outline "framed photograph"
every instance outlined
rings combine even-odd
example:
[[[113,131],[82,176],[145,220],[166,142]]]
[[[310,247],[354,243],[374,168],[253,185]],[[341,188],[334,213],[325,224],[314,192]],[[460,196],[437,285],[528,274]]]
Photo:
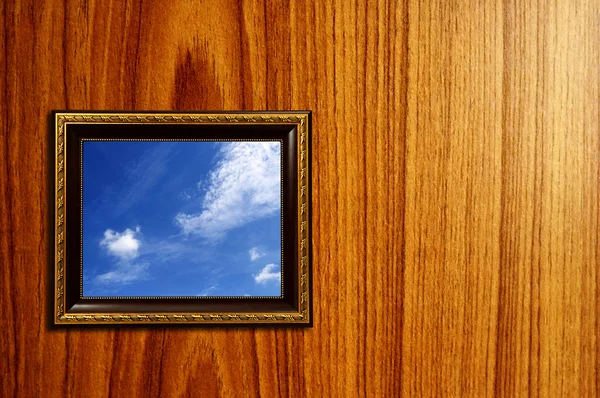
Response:
[[[53,117],[55,126],[54,285],[54,324],[151,325],[177,324],[192,325],[257,325],[312,326],[311,265],[311,111],[257,112],[127,112],[55,111]]]

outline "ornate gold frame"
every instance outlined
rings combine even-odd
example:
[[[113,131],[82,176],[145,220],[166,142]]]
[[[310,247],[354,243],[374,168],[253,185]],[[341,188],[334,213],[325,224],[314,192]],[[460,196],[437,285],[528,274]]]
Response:
[[[236,325],[250,325],[255,324],[312,326],[311,267],[311,251],[310,243],[311,231],[310,212],[311,184],[310,153],[311,111],[263,112],[212,112],[208,113],[194,112],[92,112],[55,111],[54,115],[55,131],[55,152],[54,261],[54,309],[53,320],[55,325],[77,325],[92,324],[115,325],[133,324]],[[194,312],[169,311],[151,312],[71,312],[65,308],[66,274],[73,265],[66,265],[66,256],[68,232],[66,228],[68,203],[66,193],[69,188],[67,184],[67,171],[71,171],[67,166],[67,142],[69,127],[73,124],[143,124],[248,125],[286,125],[296,129],[297,199],[297,272],[296,278],[297,291],[296,311],[260,311]]]

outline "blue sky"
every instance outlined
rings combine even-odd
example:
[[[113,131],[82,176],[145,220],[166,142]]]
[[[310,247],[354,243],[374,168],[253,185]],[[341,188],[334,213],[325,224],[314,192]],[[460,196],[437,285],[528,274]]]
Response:
[[[83,141],[83,295],[87,297],[104,296],[281,296],[281,142],[159,142]]]

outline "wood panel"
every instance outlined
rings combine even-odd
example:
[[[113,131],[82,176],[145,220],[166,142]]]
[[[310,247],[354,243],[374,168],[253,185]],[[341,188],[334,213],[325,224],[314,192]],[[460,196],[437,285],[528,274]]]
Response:
[[[599,3],[590,0],[464,1],[292,1],[29,1],[7,0],[0,7],[0,265],[0,383],[2,396],[32,397],[99,396],[244,396],[350,397],[375,396],[600,396],[600,253],[598,249],[600,148]],[[48,326],[51,211],[49,204],[50,143],[47,119],[51,109],[225,109],[311,109],[314,113],[313,223],[315,327],[305,330],[265,329],[53,329]]]

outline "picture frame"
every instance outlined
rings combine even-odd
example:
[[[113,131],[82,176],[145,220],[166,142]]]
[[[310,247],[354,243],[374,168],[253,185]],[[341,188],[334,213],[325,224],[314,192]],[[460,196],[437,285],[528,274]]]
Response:
[[[61,326],[84,325],[194,325],[248,326],[257,325],[299,327],[312,327],[311,190],[311,111],[225,111],[199,112],[147,111],[53,111],[54,141],[54,241],[53,324]],[[134,149],[150,143],[158,148],[166,142],[194,151],[192,144],[234,145],[267,142],[280,147],[281,207],[281,287],[279,296],[234,295],[196,296],[172,294],[140,296],[124,295],[99,296],[83,294],[93,282],[84,281],[84,276],[91,261],[89,253],[102,247],[112,249],[113,259],[130,261],[124,248],[138,251],[138,241],[131,237],[140,229],[120,233],[107,228],[104,238],[84,236],[85,208],[84,191],[101,189],[103,184],[84,169],[86,154],[100,142],[112,149],[112,143],[125,143]],[[199,239],[184,236],[186,247],[193,249],[207,243]],[[116,273],[103,273],[104,280],[113,280]],[[111,198],[109,194],[103,209],[111,209]],[[117,237],[130,246],[119,246],[114,242]],[[94,168],[102,171],[103,165],[95,162]],[[267,272],[267,277],[277,280],[277,275]],[[232,243],[245,242],[245,238],[239,238]],[[169,192],[158,187],[156,192]],[[160,287],[159,280],[152,285]]]

